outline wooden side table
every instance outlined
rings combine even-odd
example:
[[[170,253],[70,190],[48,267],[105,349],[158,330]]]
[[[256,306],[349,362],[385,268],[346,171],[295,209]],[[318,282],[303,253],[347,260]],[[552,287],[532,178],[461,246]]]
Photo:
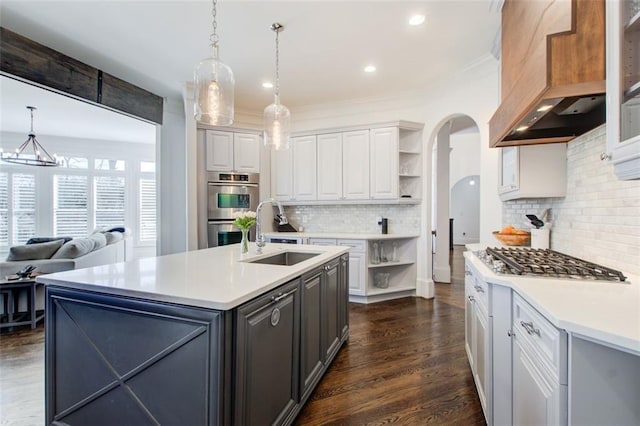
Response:
[[[4,279],[0,280],[0,294],[7,297],[6,313],[2,317],[6,316],[6,320],[0,321],[0,329],[5,328],[23,325],[30,325],[34,330],[38,322],[44,318],[44,313],[38,314],[35,307],[36,291],[37,287],[43,283],[37,283],[35,277],[30,278],[10,280]],[[28,307],[27,312],[16,312],[19,292],[24,289],[27,289]]]

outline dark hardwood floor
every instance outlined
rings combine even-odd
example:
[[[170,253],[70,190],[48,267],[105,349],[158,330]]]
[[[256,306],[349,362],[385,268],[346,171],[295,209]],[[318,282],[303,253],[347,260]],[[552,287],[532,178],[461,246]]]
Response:
[[[350,304],[350,341],[341,351],[296,420],[296,425],[349,425],[397,423],[405,425],[448,424],[481,425],[485,423],[464,350],[464,261],[462,257],[463,246],[455,246],[452,257],[452,284],[436,284],[436,299],[407,298],[368,305]],[[44,333],[42,324],[35,331],[25,327],[13,332],[3,331],[0,335],[0,425],[40,425],[44,423],[43,363]]]

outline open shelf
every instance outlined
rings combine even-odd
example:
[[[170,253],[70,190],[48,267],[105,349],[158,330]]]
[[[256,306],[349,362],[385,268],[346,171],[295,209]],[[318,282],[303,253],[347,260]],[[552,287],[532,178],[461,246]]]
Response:
[[[367,294],[370,295],[388,294],[403,291],[415,291],[416,287],[414,283],[413,285],[405,285],[391,286],[391,285],[387,288],[380,288],[373,286],[368,289]]]
[[[410,261],[401,261],[397,262],[385,262],[378,264],[371,264],[371,263],[367,266],[370,268],[384,268],[389,267],[402,266],[411,265],[415,263],[416,262]]]
[[[624,32],[626,33],[630,33],[640,31],[640,11],[634,14],[627,23],[624,28]]]

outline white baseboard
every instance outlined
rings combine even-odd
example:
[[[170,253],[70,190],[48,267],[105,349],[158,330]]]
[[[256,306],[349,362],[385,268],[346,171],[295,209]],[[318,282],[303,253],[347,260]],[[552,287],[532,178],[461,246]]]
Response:
[[[434,298],[435,293],[434,288],[434,281],[430,279],[417,279],[416,296],[428,299]]]
[[[477,237],[475,238],[455,238],[453,242],[454,245],[462,245],[478,243],[479,242],[479,238]]]

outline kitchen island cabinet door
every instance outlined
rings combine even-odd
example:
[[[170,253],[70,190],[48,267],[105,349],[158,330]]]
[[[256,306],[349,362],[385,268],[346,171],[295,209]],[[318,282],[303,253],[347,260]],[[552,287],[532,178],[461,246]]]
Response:
[[[349,288],[348,282],[349,276],[349,255],[348,254],[341,256],[340,266],[339,296],[340,308],[339,317],[339,333],[341,339],[346,339],[348,334],[349,316],[348,317],[349,306],[348,302]]]
[[[203,425],[229,424],[227,414],[224,408],[222,378],[226,369],[223,364],[225,312],[134,299],[48,285],[46,291],[45,361],[46,424],[94,425],[98,424],[127,425],[178,424]]]
[[[319,269],[304,276],[302,282],[302,297],[301,301],[303,314],[301,328],[301,391],[302,399],[306,398],[307,394],[311,392],[315,384],[322,374],[323,360],[322,329],[322,287],[323,269]]]
[[[299,362],[300,302],[299,279],[296,279],[238,308],[236,312],[236,331],[237,335],[235,361],[236,367],[234,405],[234,425],[250,425],[283,424],[296,408],[299,400]]]
[[[341,297],[339,285],[340,278],[339,269],[339,260],[328,263],[325,267],[323,289],[323,307],[325,316],[322,322],[324,330],[323,329],[324,352],[325,356],[324,361],[326,362],[331,360],[340,347],[342,332],[339,319],[341,303],[340,299]]]

